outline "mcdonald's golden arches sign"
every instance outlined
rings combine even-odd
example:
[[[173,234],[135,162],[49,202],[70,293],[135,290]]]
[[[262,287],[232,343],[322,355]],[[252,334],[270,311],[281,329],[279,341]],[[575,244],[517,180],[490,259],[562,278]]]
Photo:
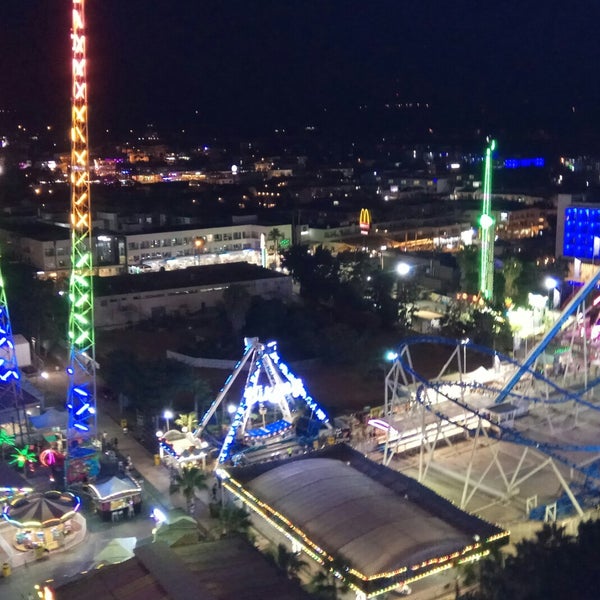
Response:
[[[361,234],[366,235],[369,233],[371,225],[371,215],[368,209],[363,208],[360,212],[359,220],[359,224],[361,232]]]

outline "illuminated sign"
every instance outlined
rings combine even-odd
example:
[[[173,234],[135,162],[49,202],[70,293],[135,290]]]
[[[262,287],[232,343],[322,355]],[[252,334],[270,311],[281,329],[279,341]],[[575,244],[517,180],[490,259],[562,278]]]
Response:
[[[529,158],[515,159],[509,158],[511,159],[505,159],[504,163],[504,167],[508,169],[526,168],[535,167],[539,168],[544,167],[545,163],[544,158]]]
[[[360,230],[362,235],[368,235],[371,227],[371,215],[368,209],[363,208],[360,212],[359,221]]]
[[[563,254],[566,257],[571,257],[581,259],[591,259],[600,256],[600,207],[568,207],[565,211],[564,225]]]

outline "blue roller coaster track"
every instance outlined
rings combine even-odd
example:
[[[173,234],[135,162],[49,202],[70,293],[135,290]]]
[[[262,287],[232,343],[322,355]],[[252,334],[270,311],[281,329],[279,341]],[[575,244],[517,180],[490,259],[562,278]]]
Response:
[[[495,398],[486,409],[493,409],[500,397],[507,401],[530,405],[576,403],[594,411],[600,411],[600,406],[585,399],[583,395],[600,384],[600,377],[590,381],[580,391],[566,390],[533,368],[534,361],[530,361],[526,364],[521,364],[510,357],[489,348],[464,340],[451,339],[437,336],[416,336],[403,340],[397,350],[397,360],[403,370],[418,382],[414,399],[437,418],[446,421],[452,421],[470,433],[475,432],[465,421],[462,425],[441,409],[438,404],[432,404],[426,390],[433,390],[447,401],[473,415],[489,422],[490,416],[488,411],[468,404],[463,393],[460,399],[449,395],[445,388],[450,384],[466,391],[482,391],[490,394],[490,398]],[[512,366],[519,375],[519,380],[527,376],[547,386],[552,393],[546,398],[513,391],[515,385],[501,387],[472,381],[453,381],[439,380],[433,381],[420,374],[414,367],[411,360],[406,358],[410,356],[409,347],[423,344],[455,347],[478,353]],[[600,453],[600,444],[578,444],[536,439],[531,435],[527,435],[516,427],[501,423],[494,423],[488,434],[500,439],[532,448],[589,477],[600,480],[600,469],[596,461],[583,465],[573,461],[566,453]],[[514,375],[509,381],[513,383]]]

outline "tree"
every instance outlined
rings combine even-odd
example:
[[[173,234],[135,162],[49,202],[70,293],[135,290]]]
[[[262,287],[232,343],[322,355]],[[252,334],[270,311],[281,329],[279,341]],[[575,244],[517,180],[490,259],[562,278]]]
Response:
[[[460,284],[463,291],[470,294],[476,294],[479,290],[479,250],[476,246],[472,245],[463,248],[456,256],[461,273]]]
[[[307,569],[309,564],[301,558],[299,553],[295,553],[287,550],[286,546],[282,543],[278,543],[277,548],[271,552],[271,556],[279,569],[284,572],[289,579],[298,580],[299,573]]]
[[[406,333],[411,327],[414,314],[417,309],[418,291],[416,286],[399,281],[398,284],[397,302],[398,309],[397,324],[401,334]]]
[[[273,248],[275,259],[275,263],[276,267],[280,267],[279,252],[279,240],[283,238],[283,235],[278,228],[273,228],[268,234],[267,239],[273,242]]]
[[[283,254],[282,261],[284,268],[291,272],[293,280],[300,284],[300,294],[303,296],[309,293],[308,287],[310,281],[313,264],[313,257],[309,252],[307,246],[298,245],[294,245]]]
[[[225,289],[222,296],[222,304],[235,336],[237,337],[245,326],[247,313],[250,306],[252,297],[244,285],[232,284]]]
[[[350,571],[350,565],[341,557],[337,557],[332,561],[325,564],[321,570],[316,573],[311,582],[310,586],[311,592],[318,598],[324,600],[336,600],[338,597],[338,592],[342,594],[348,591],[350,587],[345,575]]]
[[[250,516],[246,510],[237,506],[232,503],[228,503],[222,507],[219,513],[219,517],[221,529],[221,534],[224,536],[239,533],[247,535],[251,525]]]
[[[202,490],[207,489],[206,473],[196,466],[191,466],[183,469],[175,474],[169,490],[170,494],[181,492],[186,501],[186,509],[189,514],[193,514],[195,506],[194,498],[196,490]]]
[[[577,536],[566,535],[565,528],[554,524],[546,524],[538,531],[533,539],[526,539],[516,544],[516,552],[503,560],[501,555],[497,554],[481,562],[479,591],[464,596],[476,600],[554,600],[573,598],[592,600],[597,598],[600,587],[600,572],[597,566],[600,559],[600,520],[580,522]]]
[[[182,430],[185,429],[190,432],[193,432],[196,428],[198,424],[198,417],[195,411],[190,413],[180,413],[178,417],[175,421],[175,424],[182,428]]]
[[[520,276],[523,270],[523,264],[518,258],[513,256],[505,260],[502,269],[502,274],[504,278],[504,297],[514,299],[518,293],[518,288],[516,283]]]

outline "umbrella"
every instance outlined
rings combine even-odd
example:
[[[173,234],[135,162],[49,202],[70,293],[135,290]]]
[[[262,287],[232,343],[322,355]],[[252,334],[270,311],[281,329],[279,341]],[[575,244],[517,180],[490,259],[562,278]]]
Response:
[[[112,540],[94,557],[94,562],[101,563],[115,564],[126,561],[134,556],[133,550],[136,544],[136,537],[126,537],[124,538],[116,538]]]

